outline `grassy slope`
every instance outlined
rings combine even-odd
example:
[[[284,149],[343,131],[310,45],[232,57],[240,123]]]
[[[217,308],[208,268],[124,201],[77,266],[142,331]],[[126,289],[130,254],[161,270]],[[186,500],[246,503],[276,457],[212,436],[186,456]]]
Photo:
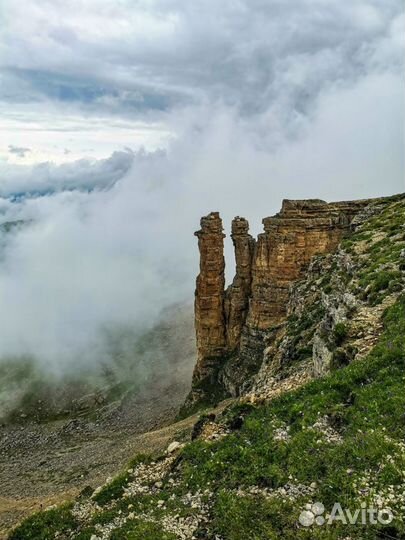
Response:
[[[334,304],[333,297],[342,299],[343,293],[349,293],[357,299],[358,306],[352,312],[346,308],[346,320],[334,325],[330,322],[323,327],[320,335],[334,354],[332,365],[339,367],[349,362],[356,353],[351,335],[351,328],[356,320],[356,310],[362,306],[372,313],[389,295],[395,296],[405,289],[405,258],[400,255],[405,249],[405,196],[399,196],[377,206],[375,214],[359,226],[355,232],[343,240],[338,253],[317,258],[320,270],[296,285],[295,295],[304,306],[303,310],[295,310],[288,316],[285,332],[281,337],[287,337],[289,341],[289,363],[284,357],[280,370],[295,372],[298,361],[312,359],[314,335],[325,316],[324,296],[329,296],[330,304]],[[276,348],[282,341],[276,342]]]
[[[241,429],[216,442],[195,441],[185,447],[176,466],[180,482],[174,490],[168,483],[157,496],[144,495],[124,500],[120,497],[128,475],[118,478],[97,496],[102,506],[114,501],[113,505],[93,518],[93,524],[111,520],[131,503],[136,508],[156,508],[157,499],[167,500],[174,493],[179,495],[208,486],[214,496],[208,538],[218,535],[229,540],[276,538],[343,538],[348,534],[353,538],[365,539],[378,538],[381,526],[342,526],[306,529],[297,527],[298,515],[307,502],[320,501],[329,509],[336,501],[349,508],[358,508],[361,501],[369,501],[377,495],[388,501],[396,516],[392,525],[383,527],[383,533],[401,539],[405,533],[403,521],[405,456],[403,442],[405,435],[405,394],[404,390],[405,369],[405,299],[389,309],[384,318],[385,330],[380,342],[367,359],[353,364],[323,379],[312,382],[298,391],[283,396],[265,406],[251,409]],[[78,527],[70,512],[65,508],[35,515],[28,520],[9,537],[16,540],[54,538],[54,532]],[[281,498],[267,499],[259,495],[242,497],[235,492],[239,486],[261,486],[276,488],[289,482],[290,476],[294,482],[308,485],[316,480],[318,486],[309,498],[305,496],[293,502]],[[133,539],[163,539],[160,527],[133,519],[112,537]],[[321,433],[309,428],[324,414],[333,421],[343,436],[343,443],[330,443]],[[285,424],[290,426],[290,437],[286,442],[274,439],[275,429]],[[166,511],[173,514],[188,511],[174,502]],[[89,538],[95,529],[90,525],[86,531],[75,534],[74,538]],[[228,411],[228,416],[240,412],[236,409]],[[167,539],[176,537],[168,534]]]

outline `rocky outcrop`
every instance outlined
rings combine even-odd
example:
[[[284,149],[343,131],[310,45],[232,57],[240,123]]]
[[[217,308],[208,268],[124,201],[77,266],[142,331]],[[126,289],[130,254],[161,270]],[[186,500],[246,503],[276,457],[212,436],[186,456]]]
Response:
[[[264,232],[259,234],[252,266],[252,285],[250,306],[245,326],[242,334],[239,353],[241,362],[252,370],[261,362],[265,335],[269,329],[285,319],[291,285],[303,277],[314,255],[334,252],[343,236],[349,229],[352,218],[367,205],[370,201],[361,201],[329,203],[319,200],[309,200],[299,201],[283,200],[281,212],[263,220]]]
[[[198,359],[193,382],[194,390],[202,380],[218,383],[226,394],[238,395],[247,382],[259,369],[263,361],[264,350],[269,348],[269,337],[286,319],[291,286],[304,277],[314,256],[334,252],[344,236],[349,233],[353,219],[370,204],[371,200],[350,201],[331,203],[316,199],[310,200],[284,200],[281,211],[274,216],[263,219],[264,230],[255,241],[248,232],[249,226],[245,219],[238,217],[233,220],[231,237],[234,245],[236,264],[235,278],[228,289],[224,291],[224,267],[222,223],[218,213],[212,213],[201,219],[201,230],[197,232],[201,260],[196,292],[195,313]]]
[[[277,326],[265,334],[265,347],[259,371],[248,383],[244,389],[245,399],[255,402],[270,399],[279,393],[282,388],[295,388],[314,378],[321,377],[350,363],[365,358],[377,344],[384,330],[386,309],[395,304],[405,289],[405,266],[401,249],[405,238],[405,195],[374,201],[352,220],[350,235],[342,241],[334,253],[317,256],[313,258],[303,279],[293,284],[290,290],[286,318]]]
[[[227,350],[225,316],[225,279],[224,238],[222,222],[218,212],[213,212],[201,219],[201,229],[195,233],[197,237],[200,254],[200,272],[196,281],[195,304],[195,321],[197,348],[197,363],[194,371],[193,380],[193,386],[215,373]]]
[[[252,281],[252,267],[255,245],[255,240],[249,233],[249,224],[247,220],[237,216],[232,222],[232,232],[231,236],[233,243],[235,252],[236,272],[233,282],[227,290],[226,295],[225,309],[226,317],[226,330],[228,351],[233,352],[238,348],[243,327],[245,323],[248,312]]]
[[[254,253],[255,241],[249,233],[249,225],[247,220],[241,217],[236,217],[232,223],[232,232],[231,236],[235,251],[236,272],[233,282],[225,292],[225,282],[224,271],[225,267],[224,252],[224,237],[221,218],[216,211],[201,219],[201,229],[194,234],[198,237],[200,256],[200,272],[196,281],[195,304],[195,322],[198,357],[193,376],[193,390],[194,394],[190,401],[198,400],[217,379],[219,369],[223,367],[230,355],[239,348],[240,338],[247,316],[251,292],[252,272],[252,264]]]

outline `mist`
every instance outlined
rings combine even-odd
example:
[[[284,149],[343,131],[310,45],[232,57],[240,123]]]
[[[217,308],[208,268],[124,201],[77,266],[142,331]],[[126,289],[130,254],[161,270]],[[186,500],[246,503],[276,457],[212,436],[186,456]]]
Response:
[[[162,123],[167,137],[148,146],[128,138],[126,144],[101,157],[74,147],[67,163],[55,160],[27,163],[35,153],[35,140],[15,142],[13,129],[6,147],[23,149],[0,162],[0,222],[17,221],[21,224],[6,232],[2,228],[0,246],[0,358],[7,362],[30,356],[48,373],[63,375],[113,362],[110,334],[129,330],[139,337],[159,323],[163,311],[174,305],[191,305],[198,266],[198,248],[193,232],[199,228],[199,218],[211,211],[220,211],[228,236],[232,217],[241,215],[249,219],[254,236],[261,231],[261,219],[278,211],[283,198],[318,198],[336,200],[382,196],[404,191],[404,133],[402,5],[393,1],[382,6],[375,2],[357,2],[347,7],[338,2],[304,2],[305,9],[290,2],[270,2],[273,12],[267,13],[273,32],[270,38],[260,22],[260,11],[267,9],[259,3],[239,3],[229,24],[225,20],[232,6],[216,7],[222,16],[212,28],[212,16],[181,9],[174,3],[155,3],[157,8],[179,14],[182,30],[170,38],[166,27],[153,45],[141,36],[144,47],[124,54],[121,45],[107,33],[105,47],[110,46],[111,55],[126,68],[139,64],[155,83],[154,91],[170,97],[163,107],[141,108],[128,107],[128,77],[119,77],[117,64],[111,72],[99,62],[97,74],[85,75],[104,82],[106,89],[116,85],[115,99],[71,100],[63,104],[65,114],[86,110],[89,124],[110,110],[112,130],[117,116]],[[85,70],[79,62],[75,76],[71,53],[78,53],[81,41],[58,29],[65,48],[57,49],[52,69],[35,49],[31,64],[38,70],[57,73],[61,65],[68,64],[73,83]],[[13,57],[15,66],[4,71],[4,76],[10,86],[24,76],[28,94],[43,92],[37,111],[55,106],[55,98],[26,71],[18,46]],[[164,49],[170,39],[177,39],[177,51],[183,50],[183,69],[172,64]],[[227,60],[217,61],[215,47],[204,50],[200,40],[209,34]],[[230,240],[226,238],[227,280],[232,280],[233,262]],[[87,63],[96,56],[101,40],[86,45]],[[167,67],[158,86],[155,70],[166,62]],[[22,114],[26,108],[21,98],[15,108]],[[45,142],[41,140],[37,155],[43,156]],[[225,43],[219,43],[222,29],[226,27]],[[192,29],[198,25],[199,34],[193,42]],[[165,363],[163,354],[154,368]],[[95,146],[97,136],[88,143]]]

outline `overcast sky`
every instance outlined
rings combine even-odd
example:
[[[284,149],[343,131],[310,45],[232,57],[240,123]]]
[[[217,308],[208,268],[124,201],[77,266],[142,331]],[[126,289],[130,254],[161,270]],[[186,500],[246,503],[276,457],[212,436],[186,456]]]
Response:
[[[247,216],[256,235],[262,218],[278,210],[282,198],[316,197],[331,200],[387,195],[404,191],[404,85],[405,20],[403,0],[190,0],[2,0],[0,7],[0,221],[20,219],[30,223],[1,240],[0,293],[1,356],[29,352],[53,362],[69,361],[80,349],[82,358],[96,349],[100,328],[114,324],[135,325],[153,320],[162,307],[176,300],[191,299],[197,265],[194,231],[201,215],[219,209],[229,230],[229,220],[236,214]]]

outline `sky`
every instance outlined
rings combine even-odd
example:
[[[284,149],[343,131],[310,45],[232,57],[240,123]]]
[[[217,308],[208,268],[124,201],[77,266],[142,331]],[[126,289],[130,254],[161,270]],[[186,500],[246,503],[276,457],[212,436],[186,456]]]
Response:
[[[59,0],[1,0],[0,11],[0,223],[19,220],[20,225],[0,237],[0,358],[32,354],[51,369],[66,369],[81,362],[96,363],[107,354],[101,337],[106,328],[127,326],[137,331],[153,324],[162,309],[174,302],[192,301],[198,256],[194,234],[201,216],[213,210],[222,212],[226,233],[235,214],[249,218],[254,235],[261,231],[261,219],[278,211],[283,198],[355,199],[404,192],[404,90],[405,14],[402,0],[223,0],[71,0],[68,4]],[[232,254],[227,240],[228,281],[232,277]]]

